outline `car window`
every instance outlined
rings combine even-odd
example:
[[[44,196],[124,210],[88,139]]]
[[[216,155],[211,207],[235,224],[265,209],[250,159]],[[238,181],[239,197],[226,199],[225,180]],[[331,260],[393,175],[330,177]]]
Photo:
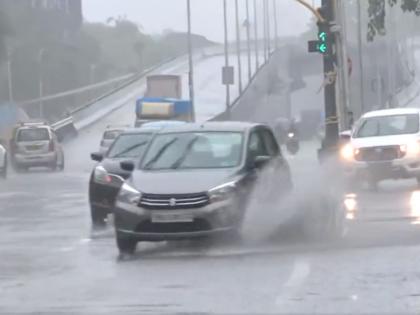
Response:
[[[250,136],[248,144],[248,157],[266,156],[269,154],[268,153],[265,146],[261,132],[257,131],[253,131]]]
[[[404,115],[398,115],[375,117],[366,118],[362,120],[354,136],[356,138],[383,136],[393,135],[410,134],[417,133],[419,130],[419,118],[418,114],[408,114]]]
[[[49,132],[47,128],[31,128],[29,129],[22,129],[18,131],[17,140],[19,142],[44,141],[50,140],[50,136]]]
[[[220,168],[230,168],[239,165],[242,155],[243,141],[243,137],[242,133],[236,132],[190,132],[186,133],[171,133],[158,135],[152,142],[148,151],[145,156],[142,167],[143,169],[152,170],[179,169]]]
[[[106,131],[103,136],[103,139],[106,140],[111,140],[116,139],[121,132],[122,131],[114,130],[112,131]]]
[[[273,134],[270,130],[266,129],[265,129],[261,131],[263,138],[264,144],[266,148],[269,155],[271,156],[275,156],[279,155],[279,147],[275,138]]]
[[[152,136],[151,134],[141,133],[143,134],[124,134],[119,136],[115,141],[109,150],[107,154],[107,158],[141,158]]]

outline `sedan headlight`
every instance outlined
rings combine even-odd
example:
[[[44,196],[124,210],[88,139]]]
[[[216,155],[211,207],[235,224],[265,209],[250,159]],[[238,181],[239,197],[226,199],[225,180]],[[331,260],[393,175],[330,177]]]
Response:
[[[132,205],[138,205],[141,199],[142,195],[138,190],[126,183],[124,183],[121,188],[118,197],[118,202],[127,204]]]
[[[210,199],[211,203],[212,202],[224,201],[231,198],[236,189],[236,182],[232,181],[218,186],[213,188],[208,191]]]
[[[93,180],[97,183],[102,184],[109,184],[112,182],[112,178],[111,177],[104,167],[100,166],[97,166],[94,170],[93,176]]]

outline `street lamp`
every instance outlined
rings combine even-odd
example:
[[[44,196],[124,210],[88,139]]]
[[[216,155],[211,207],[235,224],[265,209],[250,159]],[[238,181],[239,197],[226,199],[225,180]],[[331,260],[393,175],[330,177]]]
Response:
[[[254,37],[255,42],[255,46],[256,64],[256,71],[258,70],[259,66],[259,48],[258,29],[258,15],[257,4],[257,0],[254,0],[253,2],[254,16],[254,33],[255,39]]]
[[[246,23],[245,23],[247,38],[247,44],[248,64],[248,81],[250,82],[252,77],[251,60],[251,49],[250,26],[251,28],[250,19],[249,4],[249,0],[246,0]]]
[[[228,44],[229,46],[228,39],[228,35],[227,14],[227,0],[223,0],[224,23],[224,45],[225,65],[225,66],[226,71],[229,67],[229,51]],[[230,98],[230,86],[228,82],[225,83],[226,89],[226,107],[227,119],[231,119]]]
[[[188,32],[188,44],[189,74],[188,76],[189,80],[189,95],[191,103],[191,119],[194,123],[195,121],[195,107],[194,86],[194,78],[193,57],[192,37],[191,20],[191,7],[190,0],[187,0],[187,16],[188,24],[187,22]]]
[[[236,27],[236,43],[237,53],[238,73],[238,80],[239,94],[243,93],[242,92],[242,73],[241,52],[241,43],[240,28],[239,13],[239,9],[238,0],[235,0],[235,7]]]
[[[7,64],[8,82],[8,95],[9,101],[11,104],[14,100],[13,91],[13,86],[12,67],[12,50],[9,46],[7,49]]]
[[[45,54],[45,49],[40,49],[38,57],[39,59],[39,117],[41,120],[44,116],[44,110],[43,97],[44,91],[43,72],[43,61]]]

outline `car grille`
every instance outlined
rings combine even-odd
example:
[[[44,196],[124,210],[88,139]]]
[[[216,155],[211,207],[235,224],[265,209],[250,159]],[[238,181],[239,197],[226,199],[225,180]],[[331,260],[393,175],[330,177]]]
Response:
[[[144,208],[151,209],[175,209],[198,208],[203,207],[209,203],[209,196],[205,193],[197,193],[199,194],[166,195],[148,194],[144,194],[141,199],[139,205]]]
[[[400,150],[400,146],[383,146],[381,147],[360,148],[358,153],[354,156],[357,161],[373,162],[376,161],[389,161],[402,158],[405,154]]]

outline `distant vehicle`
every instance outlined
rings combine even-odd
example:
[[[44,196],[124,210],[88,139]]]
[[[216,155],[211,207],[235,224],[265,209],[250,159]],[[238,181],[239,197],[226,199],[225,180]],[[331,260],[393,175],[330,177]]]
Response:
[[[145,128],[141,129],[124,130],[113,143],[107,152],[91,153],[92,160],[99,162],[95,167],[91,175],[89,185],[89,201],[90,205],[92,222],[94,226],[101,226],[105,224],[107,217],[112,211],[117,193],[121,186],[121,182],[120,178],[126,179],[132,174],[120,167],[120,162],[130,160],[139,160],[142,156],[148,143],[156,129],[154,128],[150,129]]]
[[[112,126],[112,125],[107,127],[107,128],[103,134],[102,139],[100,145],[100,150],[98,150],[102,153],[105,153],[109,148],[115,140],[125,129],[129,128],[129,126]]]
[[[282,155],[271,128],[258,124],[231,122],[213,122],[201,124],[187,124],[173,128],[168,127],[157,132],[140,162],[131,161],[122,161],[120,167],[133,174],[123,184],[117,197],[114,210],[117,245],[121,253],[133,254],[139,241],[156,241],[194,238],[226,233],[231,234],[239,234],[249,200],[264,169],[267,174],[266,185],[259,197],[265,200],[269,199],[276,200],[292,189],[292,183],[289,165]]]
[[[56,170],[63,170],[65,166],[65,162],[64,153],[62,148],[53,129],[48,124],[41,122],[29,122],[18,124],[14,129],[12,137],[10,142],[11,158],[12,165],[17,171],[26,170],[32,167],[47,167]]]
[[[188,100],[182,100],[182,77],[175,75],[153,75],[148,77],[147,78],[147,86],[145,96],[137,100],[136,105],[136,114],[135,127],[139,127],[146,122],[160,120],[170,120],[191,121],[192,117],[192,103]]]
[[[4,180],[7,176],[8,161],[7,160],[7,152],[4,146],[0,143],[0,178],[4,178]]]
[[[396,108],[369,112],[362,116],[355,126],[351,135],[350,141],[341,148],[340,155],[345,164],[346,175],[354,182],[367,181],[371,188],[376,188],[379,181],[386,179],[416,178],[420,185],[420,109],[412,108]]]

